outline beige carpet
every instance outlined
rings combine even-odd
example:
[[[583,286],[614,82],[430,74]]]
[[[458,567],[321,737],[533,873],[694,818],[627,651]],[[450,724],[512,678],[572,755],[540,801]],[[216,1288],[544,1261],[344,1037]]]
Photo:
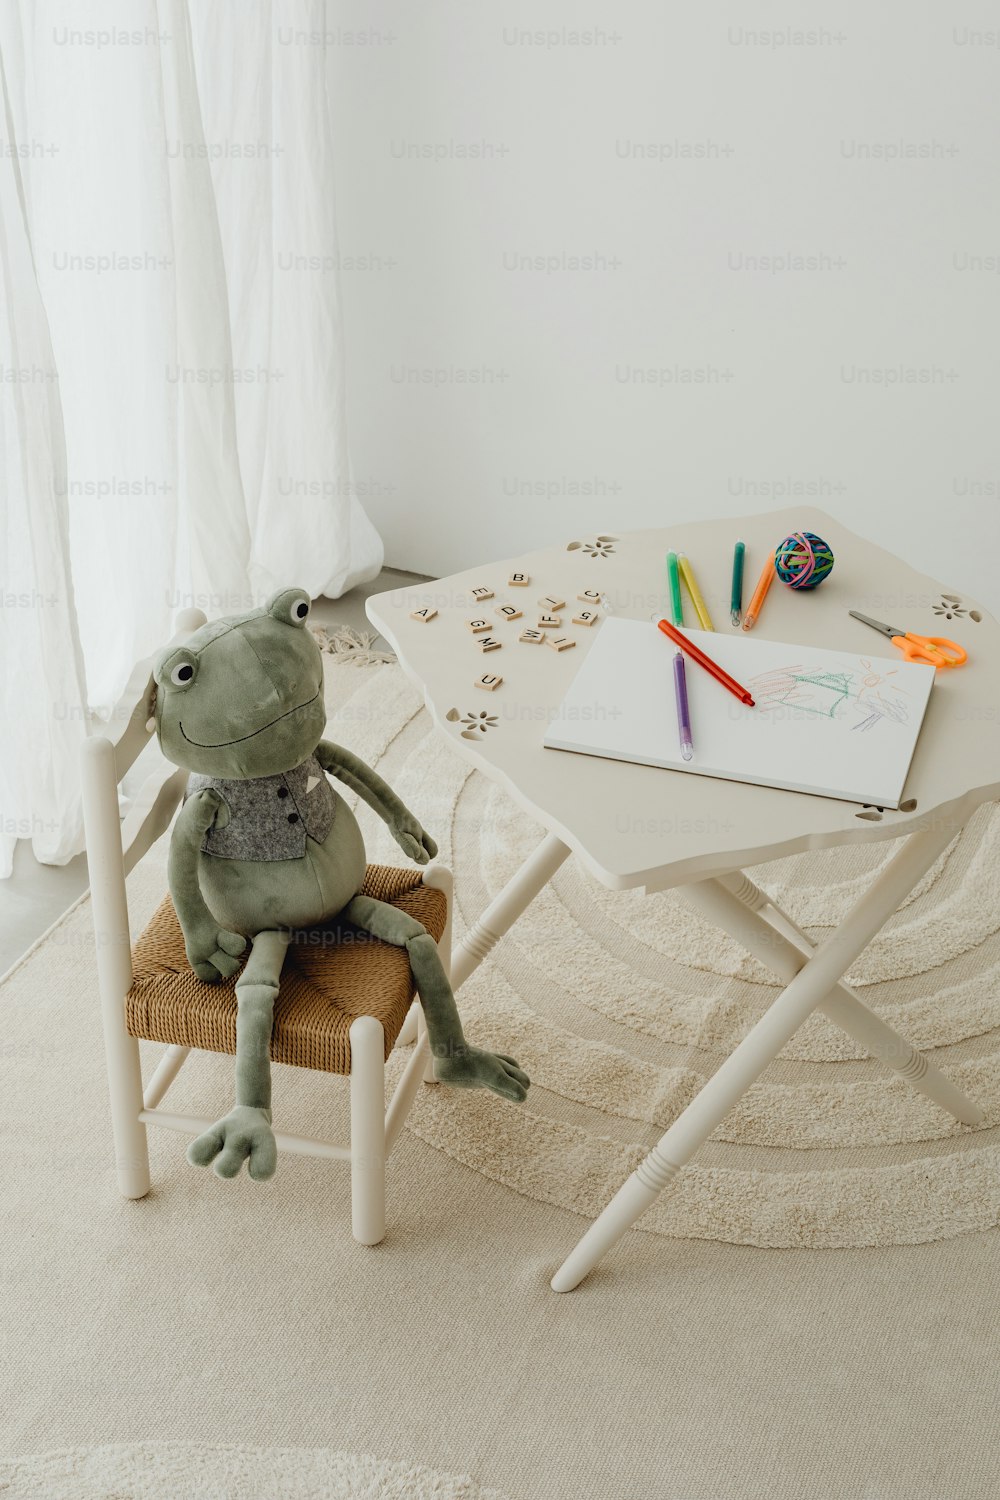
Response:
[[[425,1089],[390,1171],[390,1233],[369,1252],[350,1240],[347,1176],[321,1162],[284,1158],[272,1184],[227,1183],[187,1167],[178,1137],[151,1134],[154,1191],[140,1204],[123,1203],[113,1187],[87,903],[74,910],[3,984],[0,1113],[5,1184],[2,1241],[1,1496],[118,1500],[147,1496],[479,1496],[777,1500],[955,1500],[997,1494],[992,1441],[998,1395],[998,1260],[995,1126],[958,1133],[819,1024],[803,1032],[674,1192],[575,1295],[555,1298],[546,1281],[604,1198],[769,998],[767,979],[728,942],[703,932],[674,897],[609,896],[571,862],[461,995],[471,1034],[511,1045],[538,1080],[526,1107]],[[992,1109],[997,1096],[997,820],[984,813],[858,969],[853,981]],[[329,670],[336,736],[379,765],[436,835],[459,877],[461,929],[539,836],[497,791],[444,751],[397,668]],[[855,855],[777,865],[760,876],[817,935],[865,883]],[[341,1081],[279,1068],[275,1079],[275,1114],[285,1128],[323,1135],[347,1128]],[[200,1058],[168,1096],[178,1109],[218,1113],[231,1093],[231,1061]],[[151,862],[132,881],[133,919],[141,925],[163,890],[163,867]],[[362,811],[372,857],[392,857],[393,847]]]

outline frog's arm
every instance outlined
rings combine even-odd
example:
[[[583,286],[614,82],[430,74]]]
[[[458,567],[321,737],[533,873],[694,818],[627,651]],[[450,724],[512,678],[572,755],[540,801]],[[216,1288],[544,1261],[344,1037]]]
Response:
[[[437,854],[437,845],[385,781],[361,759],[345,748],[330,741],[321,740],[313,752],[322,767],[365,801],[386,823],[402,850],[419,864],[425,864]]]
[[[193,794],[184,804],[172,831],[168,862],[168,881],[175,909],[183,932],[188,960],[199,978],[212,983],[231,976],[239,966],[239,956],[245,948],[245,940],[238,935],[222,929],[210,913],[202,895],[198,875],[198,858],[204,835],[219,818],[228,821],[228,809],[222,797],[212,789],[207,788]]]

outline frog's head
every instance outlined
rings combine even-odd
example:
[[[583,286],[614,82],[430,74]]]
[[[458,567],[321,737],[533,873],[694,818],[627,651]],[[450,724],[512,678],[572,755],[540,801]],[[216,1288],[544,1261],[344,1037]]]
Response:
[[[266,605],[244,614],[215,620],[195,631],[183,645],[164,651],[153,669],[157,686],[155,716],[160,745],[166,757],[182,768],[226,780],[276,775],[296,767],[316,748],[325,724],[322,659],[318,645],[305,626],[311,608],[308,594],[298,588],[277,592]]]

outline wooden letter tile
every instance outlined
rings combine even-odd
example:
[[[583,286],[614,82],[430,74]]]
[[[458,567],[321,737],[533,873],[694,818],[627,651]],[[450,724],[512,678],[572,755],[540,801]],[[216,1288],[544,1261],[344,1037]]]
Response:
[[[573,617],[573,623],[585,626],[592,626],[599,618],[598,612],[588,609],[584,609]]]
[[[478,602],[484,602],[490,599],[494,598],[494,591],[484,586],[474,587],[470,592],[472,597]]]
[[[476,681],[476,686],[487,691],[494,691],[502,684],[503,678],[496,674],[486,673]]]
[[[548,612],[555,614],[565,606],[565,600],[557,596],[543,596],[538,602]]]
[[[411,612],[411,618],[425,623],[436,617],[438,613],[437,609],[431,606],[428,606]]]
[[[545,642],[559,652],[575,647],[576,641],[568,637],[548,635]]]
[[[577,599],[586,603],[597,605],[600,601],[600,591],[595,589],[582,590],[576,595]]]
[[[513,621],[522,617],[522,611],[513,605],[505,604],[496,608],[495,613],[501,619]]]
[[[501,648],[502,643],[488,635],[483,635],[478,638],[476,643],[482,652],[487,652]]]
[[[519,636],[519,641],[532,644],[539,643],[546,639],[543,631],[533,628],[525,628]]]
[[[559,628],[562,623],[561,617],[554,614],[546,614],[542,613],[537,620],[538,627],[543,629],[552,628]]]
[[[488,620],[481,618],[475,618],[467,621],[467,628],[474,634],[479,634],[487,632],[491,629],[491,625]]]
[[[530,583],[530,576],[521,572],[513,572],[508,579],[508,586],[513,587],[527,587]]]

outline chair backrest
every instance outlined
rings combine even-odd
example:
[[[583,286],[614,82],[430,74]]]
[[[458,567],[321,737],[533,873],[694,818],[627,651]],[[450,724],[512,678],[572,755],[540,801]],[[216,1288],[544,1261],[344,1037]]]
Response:
[[[125,885],[126,876],[167,829],[183,796],[189,773],[160,757],[142,785],[123,825],[119,809],[119,784],[149,743],[155,688],[150,657],[137,665],[109,721],[113,734],[97,733],[85,740],[81,753],[84,825],[100,980],[124,994],[131,983],[131,947]],[[178,616],[172,645],[180,644],[206,621],[200,610],[187,610]]]

